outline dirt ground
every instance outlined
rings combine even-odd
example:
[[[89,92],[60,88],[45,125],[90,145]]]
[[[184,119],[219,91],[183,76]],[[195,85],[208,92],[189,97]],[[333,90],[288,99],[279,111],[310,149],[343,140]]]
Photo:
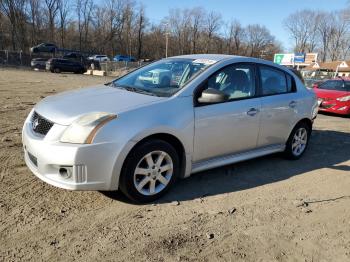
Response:
[[[128,203],[120,193],[74,192],[56,188],[40,181],[25,166],[21,145],[21,129],[25,118],[34,104],[44,97],[65,90],[106,82],[106,78],[67,74],[57,74],[0,68],[0,261],[195,261],[350,261],[350,119],[335,116],[319,115],[316,120],[310,146],[303,158],[297,161],[284,160],[280,155],[269,156],[201,173],[181,181],[160,201],[147,205],[135,205]]]

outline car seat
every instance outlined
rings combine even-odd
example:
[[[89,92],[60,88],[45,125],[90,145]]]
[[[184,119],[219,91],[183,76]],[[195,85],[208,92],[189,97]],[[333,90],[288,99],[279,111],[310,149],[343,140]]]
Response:
[[[276,77],[269,77],[263,82],[262,86],[262,90],[264,95],[279,93],[280,91],[280,83]]]
[[[222,90],[226,93],[232,98],[245,97],[250,95],[250,87],[249,80],[247,75],[244,71],[240,70],[234,70],[233,72],[232,70],[228,76],[230,83]]]

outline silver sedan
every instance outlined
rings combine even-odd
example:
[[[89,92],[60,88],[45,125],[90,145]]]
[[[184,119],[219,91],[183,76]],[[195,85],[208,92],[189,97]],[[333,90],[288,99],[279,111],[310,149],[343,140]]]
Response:
[[[307,148],[312,128],[312,124],[317,112],[317,101],[314,93],[305,88],[299,78],[286,68],[258,59],[225,55],[188,55],[164,59],[143,67],[105,85],[71,91],[45,98],[35,106],[25,121],[22,133],[26,164],[34,174],[51,185],[72,190],[120,190],[133,201],[140,202],[153,201],[162,195],[180,178],[188,177],[193,173],[277,152],[284,152],[285,156],[291,159],[299,159]]]

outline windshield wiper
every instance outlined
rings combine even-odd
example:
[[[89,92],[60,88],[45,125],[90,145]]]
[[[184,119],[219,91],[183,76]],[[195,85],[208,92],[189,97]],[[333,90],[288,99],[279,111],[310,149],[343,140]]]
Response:
[[[138,93],[150,95],[155,96],[160,96],[156,94],[151,91],[144,89],[134,87],[125,85],[116,85],[116,84],[112,82],[112,86],[117,88],[124,89],[128,91]]]

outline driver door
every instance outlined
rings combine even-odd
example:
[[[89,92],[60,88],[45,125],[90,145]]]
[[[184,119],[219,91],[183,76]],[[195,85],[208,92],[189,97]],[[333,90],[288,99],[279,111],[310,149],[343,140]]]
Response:
[[[261,102],[257,96],[256,79],[256,69],[254,64],[244,63],[242,64],[234,64],[226,67],[218,71],[209,77],[198,96],[200,96],[202,91],[208,88],[213,88],[225,93],[229,97],[226,101],[218,103],[197,103],[194,108],[195,120],[194,153],[193,161],[196,162],[212,158],[251,150],[256,148],[259,130]]]

